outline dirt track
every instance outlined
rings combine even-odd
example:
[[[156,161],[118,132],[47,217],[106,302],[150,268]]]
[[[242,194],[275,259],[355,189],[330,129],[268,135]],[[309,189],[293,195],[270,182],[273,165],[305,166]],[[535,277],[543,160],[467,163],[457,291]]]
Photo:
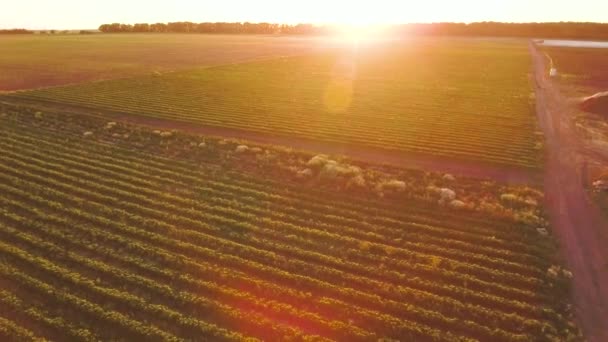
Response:
[[[535,69],[537,112],[539,120],[546,137],[548,152],[545,174],[545,192],[553,230],[558,239],[563,256],[574,275],[573,284],[573,292],[576,315],[586,338],[590,341],[608,341],[608,224],[598,208],[590,200],[584,188],[580,172],[581,166],[587,158],[604,158],[579,140],[573,128],[569,117],[573,110],[572,103],[563,97],[549,77],[545,58],[531,42],[530,49]]]

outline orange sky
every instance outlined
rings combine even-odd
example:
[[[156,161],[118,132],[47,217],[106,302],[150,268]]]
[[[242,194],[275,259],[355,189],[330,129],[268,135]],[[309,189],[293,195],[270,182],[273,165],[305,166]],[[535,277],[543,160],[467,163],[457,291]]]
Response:
[[[261,21],[295,23],[301,22],[351,24],[365,24],[452,21],[462,22],[481,21],[607,21],[608,0],[451,0],[419,0],[415,1],[377,0],[254,0],[162,0],[115,0],[93,1],[71,0],[19,0],[5,2],[0,13],[0,27],[5,28],[20,27],[36,29],[64,29],[97,28],[101,23],[120,22],[126,23],[147,22],[190,21],[196,22],[211,21]]]

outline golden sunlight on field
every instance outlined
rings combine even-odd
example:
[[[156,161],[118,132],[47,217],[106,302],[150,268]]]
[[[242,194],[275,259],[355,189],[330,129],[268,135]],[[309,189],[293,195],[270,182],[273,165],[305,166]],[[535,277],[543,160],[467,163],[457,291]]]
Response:
[[[356,79],[357,72],[356,67],[356,60],[358,52],[358,46],[354,44],[352,52],[337,60],[335,65],[331,73],[331,76],[324,94],[324,107],[331,113],[343,112],[348,109],[353,99],[353,84]]]
[[[306,0],[221,0],[106,0],[102,2],[22,0],[5,5],[0,13],[0,341],[211,341],[234,342],[290,341],[357,342],[390,341],[530,341],[607,342],[608,336],[608,162],[608,42],[607,1],[491,0]]]

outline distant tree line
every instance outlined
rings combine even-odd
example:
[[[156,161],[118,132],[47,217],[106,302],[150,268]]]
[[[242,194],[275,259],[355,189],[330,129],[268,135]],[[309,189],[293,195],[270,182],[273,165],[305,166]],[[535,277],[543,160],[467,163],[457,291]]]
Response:
[[[450,35],[473,36],[516,37],[543,38],[597,39],[604,39],[608,40],[608,24],[602,23],[573,22],[531,23],[511,23],[489,22],[478,22],[469,24],[459,23],[408,24],[398,26],[394,28],[401,33],[412,33],[430,35]]]
[[[81,30],[77,31],[65,30],[36,30],[38,31],[23,29],[0,29],[0,34],[34,34],[45,35],[64,34],[62,35],[69,34],[92,34],[96,32],[95,30]]]
[[[401,34],[474,36],[523,37],[554,38],[603,39],[608,39],[608,24],[598,23],[571,22],[537,23],[511,23],[489,22],[479,22],[475,23],[440,23],[418,24],[406,24],[391,26],[388,33]],[[301,24],[293,25],[268,23],[212,22],[195,23],[191,22],[150,23],[126,24],[116,23],[100,25],[99,31],[107,33],[142,32],[171,33],[217,33],[240,34],[328,34],[336,29],[332,26],[320,26],[309,24]]]
[[[325,27],[317,26],[310,24],[301,24],[295,25],[264,23],[250,23],[246,22],[242,23],[214,22],[197,23],[189,22],[171,22],[167,23],[156,23],[152,24],[144,23],[133,24],[135,25],[117,23],[100,25],[99,30],[106,33],[139,32],[174,33],[217,33],[240,34],[317,34],[324,33]]]
[[[600,23],[570,22],[538,23],[511,23],[489,22],[478,22],[476,23],[450,23],[406,24],[391,26],[386,34],[444,35],[449,36],[481,36],[547,38],[594,39],[608,40],[608,24]],[[105,33],[130,33],[134,32],[171,33],[213,33],[236,34],[298,34],[303,35],[328,34],[335,31],[335,26],[320,26],[309,24],[301,24],[293,25],[268,23],[212,22],[195,23],[190,22],[149,23],[127,24],[116,23],[100,25],[99,30]],[[24,29],[1,29],[0,34],[32,34],[36,31]],[[39,33],[56,33],[55,29]],[[82,30],[80,34],[93,33]]]
[[[0,29],[0,34],[32,34],[35,32],[33,31],[32,31],[24,29],[2,29],[1,31]]]

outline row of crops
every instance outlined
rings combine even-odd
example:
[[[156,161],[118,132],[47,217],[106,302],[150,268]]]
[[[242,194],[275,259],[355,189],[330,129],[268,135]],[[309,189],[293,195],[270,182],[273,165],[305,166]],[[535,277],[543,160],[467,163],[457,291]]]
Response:
[[[421,39],[362,47],[356,50],[342,49],[328,53],[211,68],[21,92],[10,97],[37,101],[43,100],[100,110],[196,123],[211,126],[231,128],[289,137],[301,137],[330,142],[352,144],[523,167],[539,167],[540,155],[528,75],[531,66],[525,42],[499,42],[463,40]]]
[[[85,137],[74,122],[59,124],[28,113],[9,113],[0,118],[0,337],[22,341],[42,337],[54,340],[318,340],[373,341],[383,338],[406,340],[477,340],[524,341],[569,335],[554,297],[553,285],[546,276],[549,249],[533,242],[527,229],[510,221],[418,206],[414,203],[387,203],[372,199],[354,198],[285,183],[281,184],[240,173],[214,171],[216,166],[140,152],[135,148]]]

